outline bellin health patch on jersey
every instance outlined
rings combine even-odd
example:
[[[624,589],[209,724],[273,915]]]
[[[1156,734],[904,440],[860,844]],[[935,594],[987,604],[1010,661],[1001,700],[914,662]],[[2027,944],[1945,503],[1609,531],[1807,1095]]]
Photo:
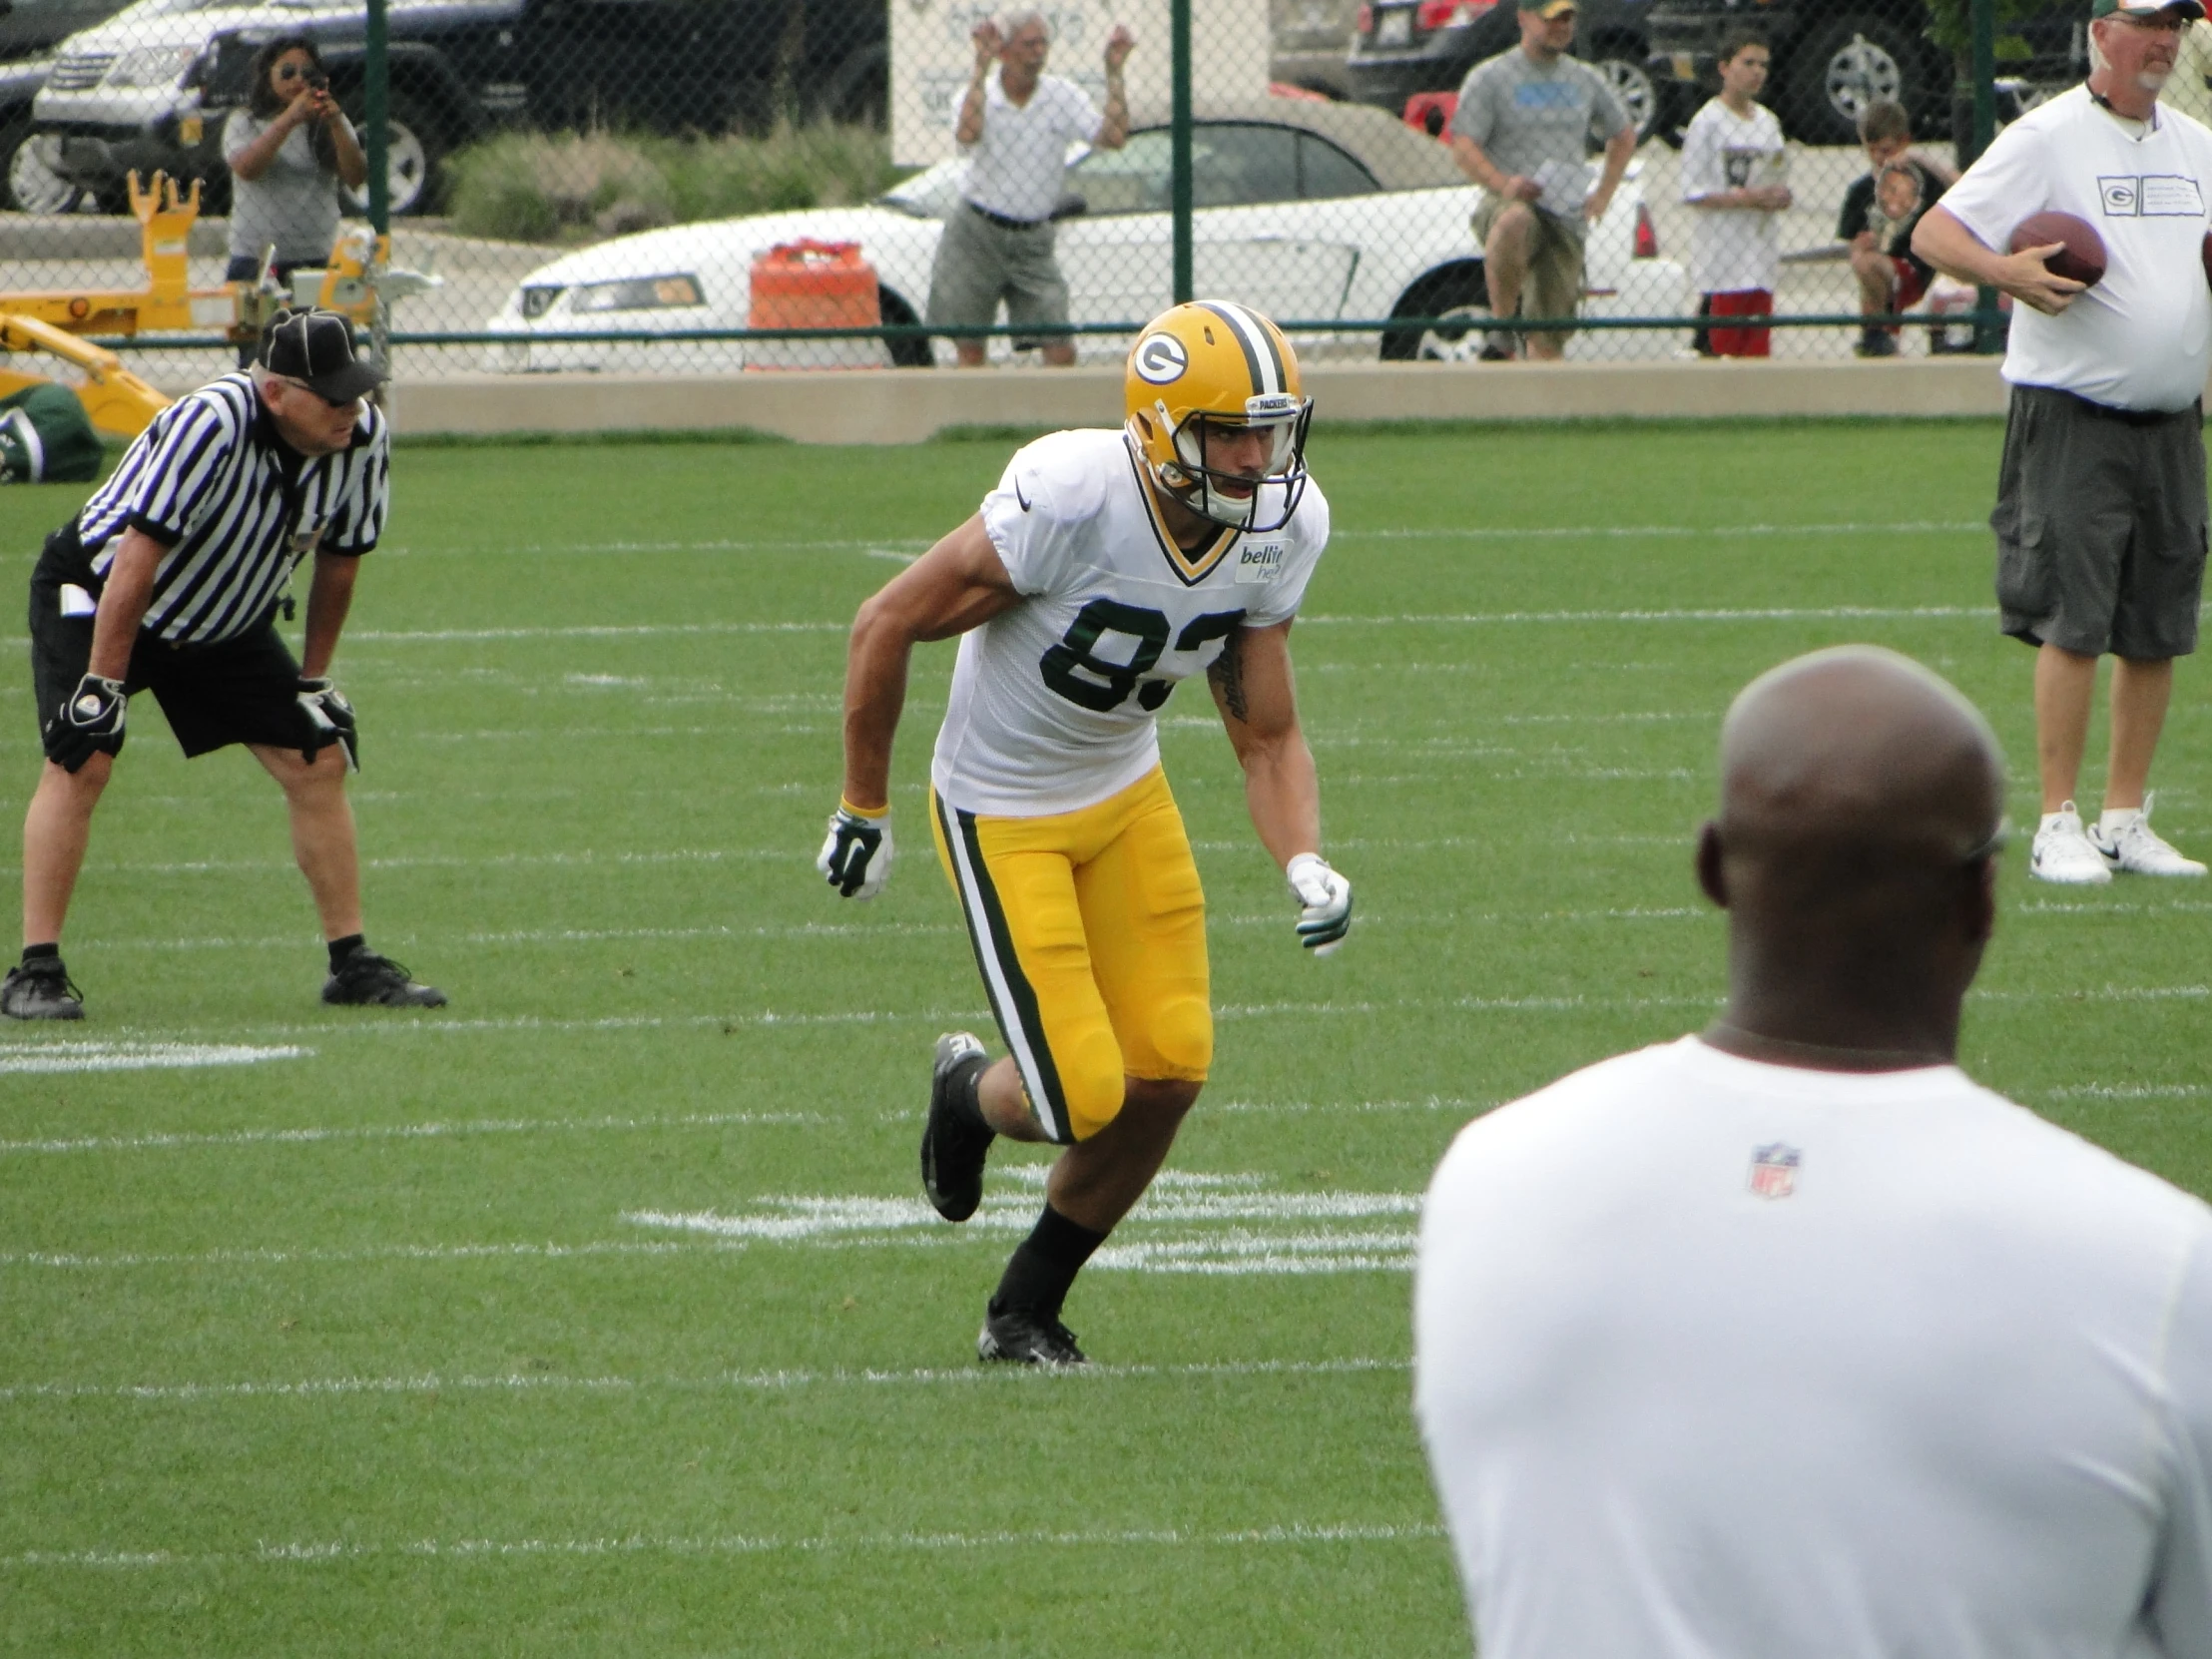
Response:
[[[1281,541],[1247,542],[1239,550],[1234,577],[1235,583],[1244,584],[1273,582],[1281,574],[1288,545]]]

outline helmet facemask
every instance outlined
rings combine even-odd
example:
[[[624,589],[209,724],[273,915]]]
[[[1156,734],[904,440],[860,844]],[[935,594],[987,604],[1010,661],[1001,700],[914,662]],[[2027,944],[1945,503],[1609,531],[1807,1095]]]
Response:
[[[1176,461],[1156,466],[1158,481],[1188,508],[1217,523],[1261,534],[1281,528],[1293,515],[1307,482],[1304,449],[1312,408],[1310,399],[1291,393],[1263,393],[1248,397],[1242,415],[1194,409],[1177,426],[1163,401],[1155,402],[1152,418],[1171,434]],[[1220,437],[1255,429],[1270,437],[1261,478],[1207,464],[1210,448],[1218,460]],[[1282,490],[1281,510],[1260,522],[1261,498],[1270,484]]]

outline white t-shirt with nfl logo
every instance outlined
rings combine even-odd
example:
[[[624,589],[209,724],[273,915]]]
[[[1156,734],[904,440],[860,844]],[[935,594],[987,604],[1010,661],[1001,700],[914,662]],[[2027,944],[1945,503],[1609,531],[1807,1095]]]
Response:
[[[2108,406],[2147,411],[2186,409],[2202,394],[2212,362],[2212,300],[2202,260],[2202,240],[2212,221],[2212,132],[2187,117],[2161,107],[2148,125],[2117,118],[2096,104],[2085,87],[2075,87],[2008,126],[1939,203],[1992,251],[2006,252],[2013,229],[2032,213],[2052,209],[2082,217],[2098,230],[2107,254],[2107,275],[2054,317],[2015,303],[2002,375],[2010,383],[2059,388]]]
[[[2212,1210],[1975,1084],[1953,1066],[1853,1075],[1753,1063],[1688,1038],[1595,1065],[1469,1124],[1441,1162],[1422,1209],[1415,1292],[1415,1405],[1484,1659],[2125,1659],[2212,1654]]]
[[[1119,428],[1047,435],[1018,451],[980,509],[985,529],[1023,602],[962,636],[932,764],[932,786],[949,807],[979,814],[1030,817],[1070,812],[1096,804],[1137,783],[1159,762],[1156,716],[1180,682],[1209,668],[1237,626],[1268,627],[1294,617],[1330,534],[1330,506],[1310,479],[1289,522],[1271,533],[1251,534],[1226,528],[1194,552],[1170,538],[1133,447]],[[1261,522],[1280,515],[1283,485],[1262,484]]]
[[[1686,129],[1681,154],[1681,191],[1687,204],[1733,190],[1778,185],[1785,182],[1785,145],[1779,122],[1770,110],[1755,104],[1749,117],[1739,117],[1716,97],[1699,110]],[[1701,294],[1775,288],[1779,278],[1779,214],[1772,212],[1732,209],[1713,209],[1694,212],[1689,266],[1692,285]]]

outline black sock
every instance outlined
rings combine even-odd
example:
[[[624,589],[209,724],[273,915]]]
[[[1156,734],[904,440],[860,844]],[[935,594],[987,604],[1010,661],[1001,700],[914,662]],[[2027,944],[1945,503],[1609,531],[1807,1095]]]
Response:
[[[337,971],[354,952],[365,948],[364,935],[357,933],[327,942],[330,967],[333,972]]]
[[[960,1067],[953,1077],[950,1098],[963,1127],[972,1129],[988,1138],[995,1134],[981,1110],[979,1098],[979,1081],[989,1064],[986,1057],[978,1055],[971,1062]]]
[[[1054,1209],[1048,1201],[1031,1235],[1014,1251],[989,1307],[994,1314],[1016,1306],[1049,1321],[1056,1321],[1074,1278],[1108,1235],[1080,1226]]]
[[[22,955],[22,962],[26,964],[40,960],[60,960],[60,950],[58,942],[25,945]]]

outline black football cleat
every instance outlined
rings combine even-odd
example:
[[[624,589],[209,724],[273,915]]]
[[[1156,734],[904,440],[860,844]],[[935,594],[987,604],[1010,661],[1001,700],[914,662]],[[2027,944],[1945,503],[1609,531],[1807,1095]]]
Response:
[[[46,957],[23,963],[9,970],[0,986],[0,1014],[23,1020],[77,1020],[85,1017],[81,992],[69,976],[62,961],[56,957]]]
[[[327,978],[321,990],[321,1001],[333,1005],[367,1005],[391,1007],[445,1007],[448,997],[437,988],[412,981],[404,967],[387,957],[363,947],[355,949]]]
[[[1075,1335],[1055,1319],[1046,1319],[1033,1310],[999,1307],[994,1298],[977,1339],[978,1361],[1055,1368],[1084,1367],[1090,1363],[1078,1346]]]
[[[920,1169],[925,1192],[936,1211],[949,1222],[965,1222],[980,1205],[985,1158],[995,1134],[964,1107],[959,1093],[972,1088],[972,1077],[989,1063],[981,1041],[968,1032],[943,1033],[935,1042],[929,1105],[920,1145]]]

